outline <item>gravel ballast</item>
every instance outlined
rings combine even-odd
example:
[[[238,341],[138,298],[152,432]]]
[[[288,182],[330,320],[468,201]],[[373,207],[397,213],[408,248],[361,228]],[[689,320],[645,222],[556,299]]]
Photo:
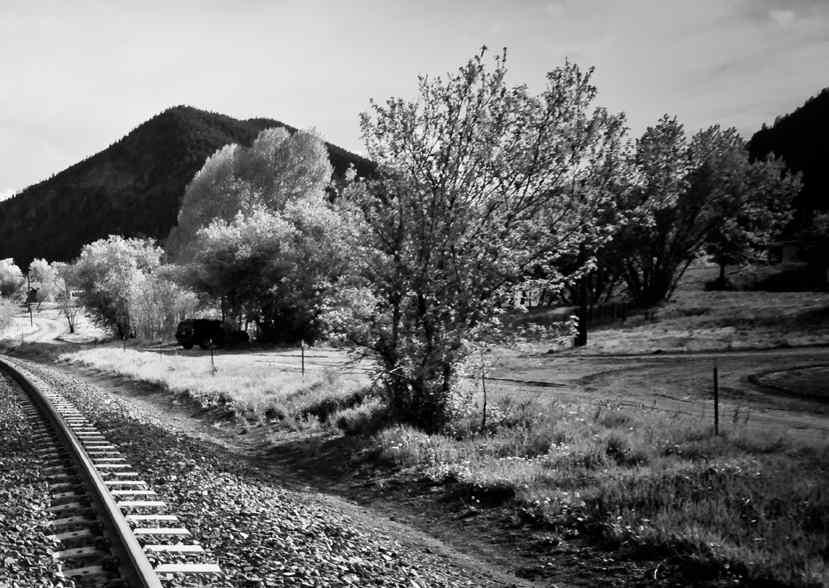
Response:
[[[60,579],[57,575],[57,567],[52,555],[57,543],[50,539],[49,518],[46,510],[49,505],[48,487],[41,473],[39,461],[35,455],[31,440],[33,431],[24,414],[22,401],[17,387],[4,374],[0,374],[0,587],[74,586],[71,581]]]
[[[216,557],[225,575],[223,581],[209,585],[257,587],[264,586],[403,586],[411,588],[430,586],[482,586],[505,585],[482,572],[450,561],[426,547],[401,543],[382,526],[375,528],[363,518],[356,520],[324,501],[314,499],[315,495],[284,489],[247,464],[245,460],[217,446],[167,431],[155,417],[98,387],[55,368],[24,362],[17,362],[30,373],[35,384],[53,386],[80,409],[119,449],[201,544]]]

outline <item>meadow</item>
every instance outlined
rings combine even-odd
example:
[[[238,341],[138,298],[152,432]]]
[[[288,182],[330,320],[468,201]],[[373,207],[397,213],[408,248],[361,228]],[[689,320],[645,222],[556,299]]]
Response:
[[[172,355],[118,348],[92,348],[63,355],[61,359],[152,383],[245,422],[268,422],[277,440],[281,431],[360,440],[362,459],[382,476],[399,475],[402,480],[427,480],[474,508],[513,507],[523,521],[564,538],[579,535],[623,556],[656,560],[687,568],[691,577],[738,578],[751,583],[798,585],[820,582],[829,536],[828,443],[808,441],[754,427],[750,411],[723,412],[724,433],[714,436],[709,417],[694,416],[658,405],[634,407],[611,399],[491,383],[486,424],[482,429],[482,394],[475,379],[460,383],[466,400],[458,406],[452,426],[442,434],[427,434],[407,426],[386,424],[381,400],[369,392],[367,375],[329,367],[310,368],[303,379],[294,363],[295,355],[223,354],[215,357],[220,369],[214,375],[208,355]]]
[[[326,420],[329,413],[351,406],[362,399],[368,381],[366,375],[358,369],[350,371],[332,365],[327,367],[318,363],[302,374],[298,357],[286,366],[269,355],[264,359],[254,354],[221,353],[213,359],[207,354],[145,351],[104,344],[59,355],[61,361],[80,364],[160,387],[177,397],[192,401],[206,409],[216,409],[222,416],[248,422],[269,422],[280,423],[291,430],[317,426],[320,420]]]
[[[480,415],[472,413],[458,419],[454,432],[432,436],[404,426],[389,427],[372,438],[377,458],[400,468],[412,468],[431,480],[442,483],[475,507],[482,508],[512,503],[523,518],[564,537],[581,534],[632,557],[669,561],[689,569],[689,576],[699,580],[732,575],[746,582],[790,585],[819,584],[823,575],[829,525],[829,499],[827,492],[828,444],[806,444],[787,438],[758,434],[736,421],[726,435],[714,436],[709,422],[659,410],[634,410],[609,403],[595,404],[582,400],[561,400],[539,393],[535,399],[496,396],[486,432],[480,432]]]

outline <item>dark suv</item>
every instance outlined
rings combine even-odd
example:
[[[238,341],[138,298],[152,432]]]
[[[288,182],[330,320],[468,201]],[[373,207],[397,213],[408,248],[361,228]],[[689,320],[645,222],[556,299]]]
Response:
[[[190,349],[195,345],[207,350],[212,345],[216,347],[228,346],[239,343],[247,342],[249,338],[247,333],[238,329],[233,323],[212,319],[187,319],[179,323],[175,336],[177,341],[186,349]]]

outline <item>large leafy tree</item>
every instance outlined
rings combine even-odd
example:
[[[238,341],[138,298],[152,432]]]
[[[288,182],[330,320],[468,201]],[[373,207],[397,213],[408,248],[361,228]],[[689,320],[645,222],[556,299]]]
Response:
[[[14,297],[20,293],[25,282],[23,274],[19,267],[15,264],[13,259],[8,258],[0,260],[0,295],[7,298]]]
[[[332,169],[324,143],[309,133],[297,132],[292,135],[283,129],[269,129],[261,133],[250,148],[229,146],[210,158],[188,187],[179,220],[178,233],[171,235],[170,244],[177,252],[179,259],[191,261],[189,276],[196,289],[221,300],[225,316],[240,319],[244,317],[257,322],[260,340],[275,341],[314,340],[324,331],[321,315],[339,274],[347,273],[349,222],[342,205],[330,203],[325,193],[331,181]]]
[[[289,202],[279,211],[258,206],[247,214],[240,213],[231,221],[217,219],[197,233],[195,258],[191,266],[192,282],[195,288],[225,301],[226,309],[231,315],[247,317],[258,325],[260,341],[312,341],[326,333],[326,307],[343,281],[341,276],[349,274],[353,244],[357,240],[349,216],[340,206],[330,204],[320,195],[303,197]]]
[[[135,283],[160,266],[163,250],[151,240],[134,238],[126,239],[120,236],[113,235],[84,246],[72,272],[74,281],[82,292],[81,302],[91,313],[95,321],[103,327],[111,329],[122,339],[134,334],[135,327],[131,304],[133,297]]]
[[[279,211],[288,201],[307,195],[322,195],[330,183],[333,171],[325,144],[309,132],[298,131],[292,134],[282,127],[263,130],[249,148],[233,144],[225,146],[209,158],[186,188],[177,222],[168,239],[167,249],[180,260],[189,260],[195,252],[192,246],[197,231],[217,219],[232,221],[239,212],[246,214],[257,206]]]
[[[615,241],[615,265],[621,271],[632,299],[642,305],[654,305],[670,296],[690,263],[707,247],[722,265],[746,258],[749,252],[767,244],[769,236],[786,221],[791,199],[799,188],[798,180],[785,173],[776,161],[749,162],[744,142],[734,128],[723,129],[716,125],[698,132],[689,141],[682,125],[675,118],[665,115],[637,141],[635,159],[637,178],[632,188],[619,193],[618,208],[626,219]]]
[[[754,262],[764,258],[770,243],[781,234],[793,217],[792,204],[801,186],[800,176],[788,174],[782,161],[773,157],[748,163],[746,148],[739,148],[734,163],[735,172],[739,173],[728,197],[718,200],[715,206],[715,216],[718,220],[707,238],[705,250],[720,267],[718,282],[723,288],[728,284],[725,275],[726,266]]]
[[[397,417],[428,429],[441,428],[447,418],[457,367],[473,338],[493,325],[516,287],[531,283],[558,286],[587,267],[593,247],[604,240],[605,232],[596,222],[596,214],[608,201],[611,181],[618,167],[624,129],[623,118],[592,106],[596,93],[590,74],[570,62],[547,73],[545,90],[535,95],[524,85],[508,85],[505,53],[495,57],[490,67],[484,49],[456,72],[441,78],[420,77],[417,101],[392,98],[381,104],[373,102],[360,121],[369,156],[380,164],[379,178],[355,185],[349,195],[360,203],[365,219],[365,272],[377,301],[365,342],[376,350],[385,370],[384,380],[391,409]],[[558,262],[577,253],[587,251],[565,277]]]
[[[59,277],[54,267],[44,259],[36,258],[29,264],[28,279],[30,287],[33,291],[35,300],[39,303],[45,301],[54,300],[60,291]]]

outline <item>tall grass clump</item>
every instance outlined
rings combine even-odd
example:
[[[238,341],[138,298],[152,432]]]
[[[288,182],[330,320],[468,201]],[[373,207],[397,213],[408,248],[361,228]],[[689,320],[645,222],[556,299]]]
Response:
[[[639,556],[669,560],[715,578],[727,573],[749,582],[788,585],[819,584],[829,539],[829,500],[826,469],[829,453],[825,444],[816,447],[753,435],[745,429],[714,437],[707,425],[688,417],[657,410],[632,410],[609,402],[563,401],[540,395],[528,398],[497,394],[483,431],[479,402],[472,401],[441,434],[430,434],[404,426],[391,427],[375,435],[376,453],[381,460],[420,473],[474,504],[489,506],[511,503],[526,520],[563,533],[573,529],[603,544]]]
[[[16,311],[16,305],[10,300],[0,296],[0,331],[1,331],[7,328],[11,325],[13,317]]]
[[[361,377],[341,375],[332,370],[309,370],[303,378],[295,372],[257,366],[249,355],[225,354],[215,357],[216,372],[209,356],[192,356],[164,355],[152,352],[108,347],[98,347],[60,355],[61,360],[80,364],[127,377],[133,380],[152,384],[196,402],[205,409],[219,409],[236,418],[249,421],[270,421],[283,424],[293,429],[311,423],[324,421],[337,410],[353,405],[362,399],[365,383]]]

